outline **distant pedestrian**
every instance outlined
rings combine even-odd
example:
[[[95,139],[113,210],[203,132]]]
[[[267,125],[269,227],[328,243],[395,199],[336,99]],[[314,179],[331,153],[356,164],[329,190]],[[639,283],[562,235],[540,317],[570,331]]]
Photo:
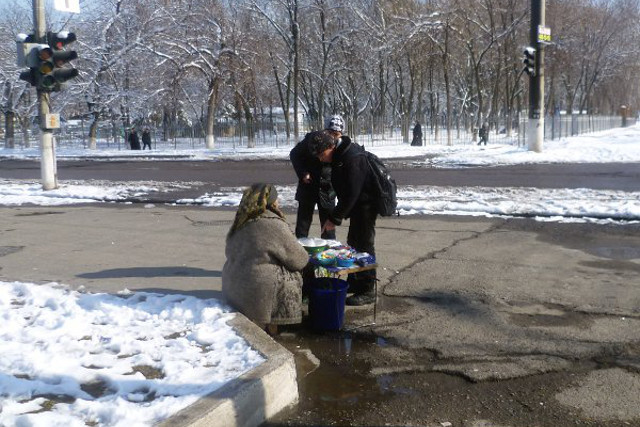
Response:
[[[486,146],[488,141],[489,133],[488,125],[487,123],[483,123],[483,124],[479,130],[479,140],[478,145],[484,144]]]
[[[151,150],[151,140],[150,131],[148,127],[145,127],[142,133],[143,151],[148,145],[149,150]]]
[[[419,122],[416,122],[414,127],[413,130],[413,138],[411,144],[411,146],[422,146],[422,133],[421,126]]]
[[[134,126],[130,131],[128,136],[128,140],[130,145],[131,150],[141,150],[140,141],[136,130]]]

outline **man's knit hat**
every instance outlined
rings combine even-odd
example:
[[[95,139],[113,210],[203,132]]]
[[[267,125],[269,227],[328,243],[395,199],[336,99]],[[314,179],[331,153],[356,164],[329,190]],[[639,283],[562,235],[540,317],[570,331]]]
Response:
[[[340,115],[333,115],[327,118],[326,117],[324,129],[329,130],[337,131],[342,133],[343,132],[345,127],[345,123],[343,119]]]

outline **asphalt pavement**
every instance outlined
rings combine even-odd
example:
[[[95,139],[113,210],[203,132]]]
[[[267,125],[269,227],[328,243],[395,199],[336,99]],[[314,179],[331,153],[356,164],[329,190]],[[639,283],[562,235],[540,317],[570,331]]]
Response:
[[[347,309],[345,325],[342,332],[314,333],[305,324],[285,330],[275,340],[295,355],[300,398],[298,404],[272,417],[268,425],[365,425],[548,426],[571,425],[608,426],[640,426],[640,224],[613,225],[544,223],[526,219],[431,216],[404,216],[379,219],[376,240],[380,267],[377,305]],[[43,283],[54,281],[98,292],[117,292],[123,288],[220,298],[225,236],[233,220],[234,210],[142,204],[104,204],[67,207],[26,207],[0,208],[0,280]],[[339,227],[338,238],[346,241],[346,227]]]

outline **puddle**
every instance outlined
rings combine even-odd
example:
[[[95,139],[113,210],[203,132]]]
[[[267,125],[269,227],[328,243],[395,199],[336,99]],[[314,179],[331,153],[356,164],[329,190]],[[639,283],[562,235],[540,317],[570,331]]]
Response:
[[[304,371],[303,375],[298,377],[300,396],[312,396],[316,404],[343,407],[360,406],[381,399],[390,394],[409,394],[414,392],[410,389],[395,386],[393,377],[389,375],[374,377],[369,375],[370,367],[361,357],[355,357],[372,351],[373,347],[386,347],[391,345],[385,338],[375,336],[355,334],[348,332],[340,332],[320,334],[302,330],[294,334],[282,334],[277,341],[284,346],[295,355],[298,372]],[[309,369],[309,352],[321,361],[319,366]]]
[[[387,392],[391,392],[395,394],[402,395],[414,395],[418,392],[412,388],[404,387],[400,386],[396,384],[394,377],[390,375],[382,375],[377,378],[378,384],[381,390]]]

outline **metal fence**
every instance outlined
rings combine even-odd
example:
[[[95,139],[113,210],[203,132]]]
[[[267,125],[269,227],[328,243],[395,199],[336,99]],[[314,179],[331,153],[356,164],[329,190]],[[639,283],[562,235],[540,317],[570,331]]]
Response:
[[[634,125],[636,122],[636,118],[623,118],[619,116],[570,115],[553,115],[555,116],[545,118],[544,127],[544,140],[553,140],[616,128]],[[520,127],[522,131],[518,136],[518,145],[526,145],[526,131],[528,123],[527,118],[520,121]]]
[[[249,127],[246,123],[236,123],[232,121],[223,121],[214,127],[215,147],[229,149],[255,147],[276,147],[293,145],[303,138],[305,133],[313,130],[308,124],[303,122],[298,136],[286,134],[284,123],[262,122]],[[552,140],[636,124],[635,118],[623,118],[615,116],[573,115],[557,115],[545,117],[544,140]],[[352,122],[349,133],[357,142],[366,146],[376,146],[397,145],[411,142],[413,124],[404,126],[394,123],[377,123],[370,121],[360,120],[355,127]],[[151,127],[152,148],[158,150],[185,150],[205,147],[205,138],[200,126],[181,126],[166,130]],[[528,119],[522,114],[509,128],[504,121],[490,124],[489,143],[496,143],[525,146],[526,142]],[[88,129],[84,126],[63,124],[62,128],[54,132],[57,148],[89,148]],[[127,150],[124,128],[116,128],[107,122],[97,128],[97,150]],[[447,145],[449,141],[448,133],[443,119],[441,123],[422,123],[422,145]],[[459,125],[451,128],[451,140],[453,145],[469,145],[477,142],[477,128]],[[32,147],[38,147],[38,127],[30,128],[29,139]],[[16,132],[15,139],[15,148],[24,148],[23,135]]]

